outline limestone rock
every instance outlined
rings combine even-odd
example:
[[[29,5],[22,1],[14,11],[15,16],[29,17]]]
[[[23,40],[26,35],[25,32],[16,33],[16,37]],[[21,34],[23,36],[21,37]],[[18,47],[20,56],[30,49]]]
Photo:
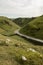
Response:
[[[27,61],[27,58],[24,56],[22,56],[22,60],[25,61]]]

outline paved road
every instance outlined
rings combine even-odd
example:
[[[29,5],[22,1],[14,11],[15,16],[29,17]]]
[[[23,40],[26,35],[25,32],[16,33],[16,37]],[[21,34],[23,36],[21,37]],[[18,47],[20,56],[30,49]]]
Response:
[[[18,35],[26,38],[37,42],[42,43],[43,43],[43,40],[37,39],[38,38],[33,38],[33,37],[22,34],[19,32],[19,29],[14,32],[14,33]]]

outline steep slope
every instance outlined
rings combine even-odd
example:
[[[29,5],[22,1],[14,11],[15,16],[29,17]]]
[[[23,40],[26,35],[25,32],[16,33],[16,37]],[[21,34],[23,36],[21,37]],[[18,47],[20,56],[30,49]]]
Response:
[[[35,46],[30,44],[30,41],[28,44],[22,41],[11,38],[6,36],[0,35],[0,65],[43,65],[43,50],[43,46]],[[39,52],[40,49],[41,51]],[[42,53],[40,52],[42,51]],[[25,61],[25,59],[26,59],[26,60]],[[41,49],[41,48],[42,48],[42,49]]]
[[[34,20],[29,23],[20,30],[20,32],[29,36],[35,37],[36,38],[43,39],[43,16],[39,16],[41,17],[38,17]]]
[[[0,34],[9,35],[13,33],[14,31],[15,30],[19,28],[19,26],[18,26],[14,23],[8,18],[6,17],[0,16]]]
[[[32,18],[20,18],[12,19],[12,21],[21,27],[25,25],[34,19],[36,19],[34,17]]]
[[[5,17],[1,17],[0,22],[0,65],[43,65],[43,46],[38,46],[34,45],[30,42],[28,40],[26,41],[27,40],[23,38],[16,35],[12,36],[7,37],[9,36],[3,36],[5,35],[9,35],[13,34],[14,30],[15,30],[19,27],[7,18]],[[7,27],[8,27],[8,28],[7,29]],[[5,32],[6,32],[6,33],[5,34]],[[2,36],[2,34],[3,34],[3,35]]]

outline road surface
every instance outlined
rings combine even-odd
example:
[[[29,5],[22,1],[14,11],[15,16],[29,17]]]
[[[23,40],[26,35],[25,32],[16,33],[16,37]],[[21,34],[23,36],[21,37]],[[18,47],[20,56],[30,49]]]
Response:
[[[14,34],[16,34],[25,38],[35,41],[41,43],[43,43],[43,40],[38,39],[33,37],[22,34],[19,32],[19,29],[15,31]]]

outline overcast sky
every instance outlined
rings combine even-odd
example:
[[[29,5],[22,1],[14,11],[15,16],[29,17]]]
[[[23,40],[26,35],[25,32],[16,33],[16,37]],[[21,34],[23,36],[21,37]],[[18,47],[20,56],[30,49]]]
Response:
[[[0,16],[4,16],[13,17],[29,17],[36,16],[43,15],[43,0],[0,0]]]

